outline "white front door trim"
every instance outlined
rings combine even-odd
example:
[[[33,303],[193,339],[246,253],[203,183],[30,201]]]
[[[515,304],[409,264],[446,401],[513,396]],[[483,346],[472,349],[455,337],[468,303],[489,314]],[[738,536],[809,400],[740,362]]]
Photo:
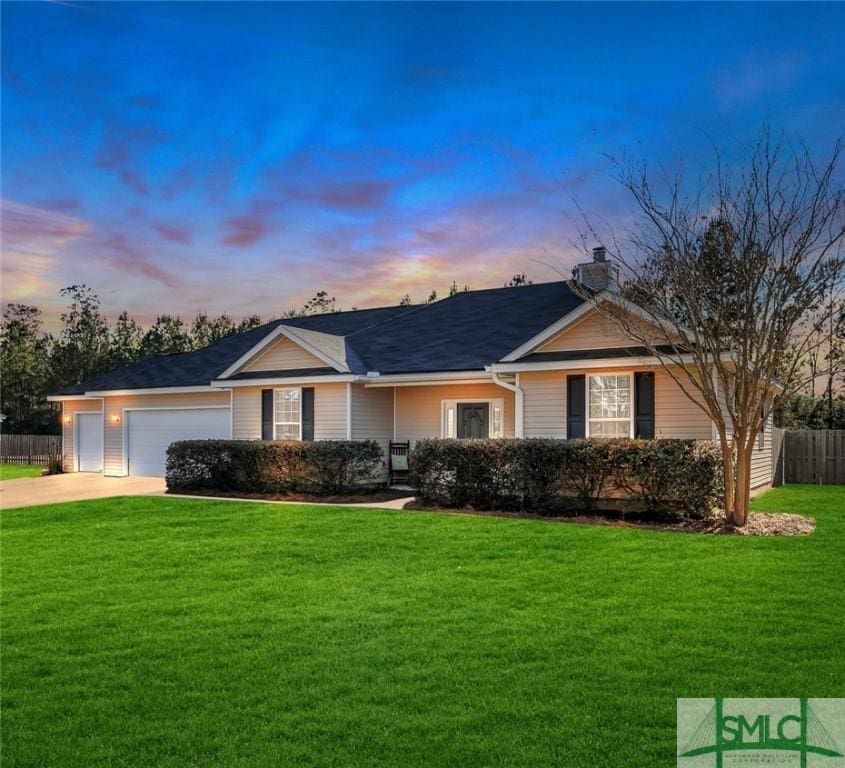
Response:
[[[488,403],[490,410],[488,416],[488,438],[504,437],[504,398],[464,397],[459,399],[447,399],[441,400],[441,438],[457,437],[457,415],[458,405],[463,404]],[[494,415],[493,408],[500,408],[500,421],[497,434],[493,434],[494,428]],[[454,415],[454,430],[450,430],[449,413],[451,408]],[[453,436],[448,433],[454,431]]]

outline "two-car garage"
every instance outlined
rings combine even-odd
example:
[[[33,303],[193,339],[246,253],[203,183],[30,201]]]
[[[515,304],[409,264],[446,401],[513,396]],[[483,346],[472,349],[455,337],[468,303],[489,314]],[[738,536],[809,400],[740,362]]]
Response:
[[[128,395],[66,402],[64,425],[66,471],[101,472],[107,476],[165,476],[166,454],[168,446],[175,441],[190,439],[228,439],[232,430],[230,397],[228,391],[180,395],[143,397]]]

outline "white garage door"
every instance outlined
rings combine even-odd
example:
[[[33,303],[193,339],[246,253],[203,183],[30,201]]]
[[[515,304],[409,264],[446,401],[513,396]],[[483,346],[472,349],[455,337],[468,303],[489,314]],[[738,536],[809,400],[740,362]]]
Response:
[[[129,475],[165,476],[166,452],[169,445],[177,440],[230,438],[230,408],[215,408],[126,411],[128,469]]]
[[[76,468],[81,472],[102,472],[103,442],[103,418],[101,413],[76,413],[76,446],[78,463]]]

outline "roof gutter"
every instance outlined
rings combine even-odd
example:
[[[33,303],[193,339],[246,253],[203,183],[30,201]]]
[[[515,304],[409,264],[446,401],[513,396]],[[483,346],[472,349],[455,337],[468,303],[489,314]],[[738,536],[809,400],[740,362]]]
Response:
[[[418,386],[439,384],[448,385],[475,383],[482,381],[490,381],[492,377],[488,371],[477,371],[440,372],[400,374],[392,374],[382,375],[376,372],[370,372],[365,378],[367,388],[403,386]]]
[[[331,383],[344,383],[365,380],[365,377],[357,376],[353,374],[339,374],[335,375],[326,375],[307,377],[272,377],[234,380],[228,379],[216,379],[211,381],[210,389],[215,390],[248,387],[310,384]]]
[[[83,394],[75,395],[54,395],[46,397],[48,401],[54,401],[88,399],[97,399],[107,396],[124,396],[166,394],[183,394],[204,393],[216,391],[211,385],[196,385],[194,386],[183,386],[163,387],[130,389],[96,390],[87,391]]]

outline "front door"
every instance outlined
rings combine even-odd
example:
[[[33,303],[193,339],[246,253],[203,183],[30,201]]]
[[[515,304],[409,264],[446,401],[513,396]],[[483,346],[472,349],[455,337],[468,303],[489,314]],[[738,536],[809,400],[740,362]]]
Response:
[[[489,437],[489,403],[459,403],[457,407],[457,438],[477,439]]]

